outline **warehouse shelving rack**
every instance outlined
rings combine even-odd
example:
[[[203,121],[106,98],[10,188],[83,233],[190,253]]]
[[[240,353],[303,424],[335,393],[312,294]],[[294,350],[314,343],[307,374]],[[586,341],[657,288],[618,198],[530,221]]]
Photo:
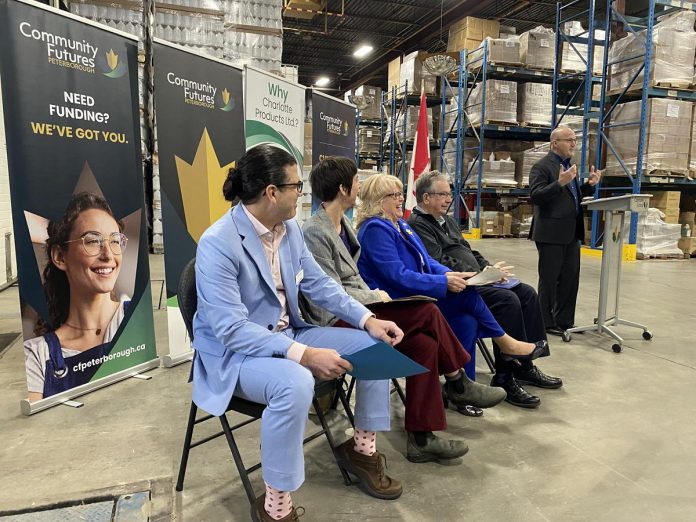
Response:
[[[380,103],[380,109],[382,117],[379,119],[362,118],[360,109],[356,111],[356,142],[355,146],[356,154],[355,163],[359,166],[362,159],[373,159],[378,161],[377,167],[379,171],[382,167],[381,162],[384,154],[383,150],[384,146],[383,138],[385,130],[384,125],[384,108],[381,104],[381,100],[375,100],[374,103]],[[365,152],[360,149],[360,145],[359,132],[361,128],[375,129],[375,132],[379,131],[380,141],[379,152]]]
[[[621,22],[628,31],[635,34],[645,28],[644,53],[628,58],[632,59],[643,58],[642,62],[629,82],[617,95],[607,95],[611,66],[627,60],[626,58],[609,62],[609,45],[605,46],[601,93],[598,114],[600,120],[598,145],[598,162],[602,148],[606,147],[607,155],[614,154],[625,176],[608,178],[601,188],[616,193],[627,193],[638,194],[644,189],[672,187],[696,187],[696,181],[683,178],[662,178],[644,174],[643,156],[646,146],[646,119],[649,99],[658,97],[682,100],[696,101],[696,93],[692,91],[655,87],[651,85],[650,73],[653,57],[653,31],[656,24],[662,16],[681,10],[696,10],[696,2],[665,0],[649,0],[647,17],[639,18],[625,16],[616,10],[612,0],[607,0],[606,9],[605,31],[608,39],[613,22]],[[624,126],[639,126],[639,136],[637,147],[635,170],[631,170],[617,152],[607,134],[612,127],[611,116],[619,103],[640,98],[641,104],[640,118],[636,121],[618,124]],[[629,244],[625,246],[624,258],[635,259],[636,255],[637,223],[637,216],[633,213],[630,224]],[[597,219],[593,219],[593,246],[597,236]],[[644,72],[640,91],[635,89],[640,72]],[[666,7],[661,11],[657,11],[657,7]]]
[[[462,217],[462,205],[469,218],[464,228],[465,237],[476,239],[481,238],[481,195],[488,194],[527,196],[529,191],[525,188],[489,187],[482,186],[485,139],[503,139],[537,141],[548,140],[551,129],[551,115],[548,128],[522,127],[515,125],[500,125],[487,123],[486,112],[486,92],[488,80],[499,79],[520,82],[553,83],[553,75],[551,71],[535,70],[517,66],[491,63],[489,59],[488,41],[484,41],[481,47],[473,52],[461,50],[457,80],[443,78],[442,83],[441,163],[441,170],[448,171],[445,155],[446,146],[449,140],[456,139],[456,158],[454,174],[449,173],[453,181],[453,190],[457,196],[453,201],[455,218]],[[475,106],[481,124],[471,125],[472,106],[468,104],[472,88],[478,83],[482,83],[481,104]],[[445,128],[444,114],[457,111],[457,115],[449,129]],[[448,94],[458,99],[457,109],[447,109]],[[466,207],[466,194],[475,194],[475,204],[473,209]],[[475,151],[472,159],[465,171],[464,164],[464,154],[468,151]],[[474,175],[477,183],[472,187],[467,187],[467,181]],[[473,142],[471,147],[466,147],[466,138],[471,138]],[[482,55],[472,60],[473,53]]]
[[[408,107],[420,106],[420,94],[408,94],[408,81],[398,87],[394,86],[389,90],[382,93],[382,143],[379,163],[381,168],[388,166],[387,173],[397,176],[404,185],[404,191],[407,185],[409,164],[407,160],[409,152],[413,150],[414,144],[413,139],[407,139],[407,117]],[[440,96],[426,95],[426,104],[428,108],[440,105]],[[430,140],[430,151],[438,149],[439,145]],[[397,132],[397,123],[401,131],[401,139]],[[396,161],[400,159],[400,165],[397,170]]]

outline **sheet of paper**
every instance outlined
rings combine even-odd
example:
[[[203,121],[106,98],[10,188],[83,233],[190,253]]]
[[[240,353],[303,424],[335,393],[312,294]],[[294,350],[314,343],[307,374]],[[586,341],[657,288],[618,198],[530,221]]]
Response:
[[[498,282],[503,278],[506,277],[506,274],[500,270],[491,266],[487,266],[479,273],[472,277],[467,280],[467,286],[474,286],[485,285],[493,283]]]
[[[399,352],[393,347],[383,342],[379,342],[371,346],[353,354],[341,356],[352,364],[353,368],[349,373],[356,379],[369,380],[383,380],[410,376],[428,372],[428,369],[418,364]]]

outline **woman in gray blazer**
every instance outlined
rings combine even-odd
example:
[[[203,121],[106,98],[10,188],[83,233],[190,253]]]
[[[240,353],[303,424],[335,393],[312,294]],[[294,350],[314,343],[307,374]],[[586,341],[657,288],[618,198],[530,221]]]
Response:
[[[312,169],[310,180],[313,194],[323,202],[317,213],[306,222],[303,229],[307,246],[321,268],[344,288],[349,295],[372,310],[379,318],[394,321],[404,332],[404,340],[395,348],[430,370],[431,372],[407,378],[405,428],[408,433],[407,458],[413,462],[448,460],[463,455],[468,449],[463,441],[441,439],[432,432],[446,429],[446,417],[440,393],[440,375],[445,374],[444,394],[464,414],[477,416],[482,413],[478,408],[492,407],[506,398],[504,390],[475,383],[468,378],[461,369],[469,360],[469,355],[459,342],[435,304],[421,301],[390,302],[390,296],[383,291],[370,289],[358,272],[357,263],[361,247],[344,213],[355,205],[359,184],[355,163],[348,158],[330,157],[323,160]],[[305,318],[318,325],[349,326],[307,298],[303,298]]]

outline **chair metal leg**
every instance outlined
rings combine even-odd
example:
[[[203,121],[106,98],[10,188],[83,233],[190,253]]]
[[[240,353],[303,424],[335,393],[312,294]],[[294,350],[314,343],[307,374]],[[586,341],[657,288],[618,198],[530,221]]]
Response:
[[[180,465],[177,481],[175,489],[180,493],[183,489],[184,479],[189,455],[191,447],[192,436],[195,424],[197,411],[197,407],[193,401],[191,403],[190,413],[185,438]]]
[[[350,401],[355,385],[356,380],[353,378],[351,378],[350,385],[349,383],[348,389],[345,394],[346,400]]]
[[[345,485],[351,485],[352,482],[348,474],[337,462],[335,450],[337,446],[331,433],[323,411],[322,410],[315,395],[312,402],[317,416],[322,427],[322,430],[327,439],[333,455],[336,461],[344,481]]]
[[[488,366],[491,373],[495,375],[495,365],[493,357],[490,352],[483,339],[478,338],[476,341],[477,346]]]
[[[346,393],[342,388],[338,388],[336,392],[338,397],[341,402],[350,423],[353,428],[355,427],[355,422],[353,413]]]
[[[403,389],[397,379],[392,379],[392,383],[404,406],[406,405],[406,397]]]
[[[240,454],[238,447],[234,438],[225,414],[219,417],[219,418],[238,471],[241,480],[250,504],[253,509],[256,499],[256,498],[253,488],[249,479],[247,471]]]

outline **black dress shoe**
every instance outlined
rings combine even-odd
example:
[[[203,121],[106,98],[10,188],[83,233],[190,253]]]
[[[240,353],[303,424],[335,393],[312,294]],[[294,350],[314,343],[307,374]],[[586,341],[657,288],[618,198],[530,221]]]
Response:
[[[491,386],[498,386],[503,388],[508,393],[505,401],[512,405],[524,408],[533,409],[539,407],[540,403],[540,398],[529,393],[521,387],[514,377],[508,376],[504,379],[499,379],[498,376],[494,376],[491,382]]]
[[[515,371],[515,378],[519,384],[533,385],[540,388],[549,389],[557,389],[562,387],[563,383],[561,378],[549,376],[543,373],[538,367],[534,366],[531,370],[523,371]]]
[[[562,336],[566,330],[561,327],[555,326],[552,327],[546,328],[546,333],[551,335]]]
[[[512,354],[508,354],[501,352],[501,356],[504,361],[523,360],[533,360],[540,357],[549,355],[548,341],[544,340],[541,341],[537,341],[533,350],[531,353],[522,355]]]

